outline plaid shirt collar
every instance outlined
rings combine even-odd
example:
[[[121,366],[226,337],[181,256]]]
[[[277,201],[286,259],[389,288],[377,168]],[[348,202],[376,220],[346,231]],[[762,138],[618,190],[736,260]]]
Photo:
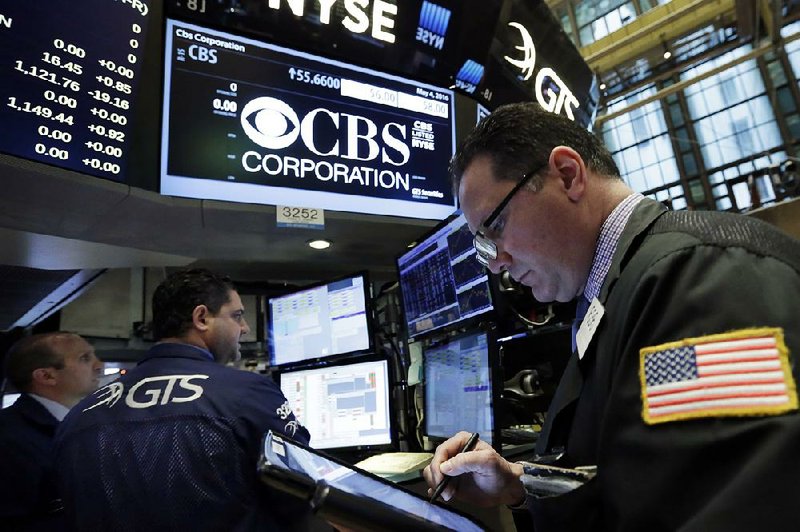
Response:
[[[584,292],[584,296],[589,303],[598,295],[607,275],[620,237],[636,205],[645,198],[640,193],[633,193],[618,204],[602,225],[589,275]]]

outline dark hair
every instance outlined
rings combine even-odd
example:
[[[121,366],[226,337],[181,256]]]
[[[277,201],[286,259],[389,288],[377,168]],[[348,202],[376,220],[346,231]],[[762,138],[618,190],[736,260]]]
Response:
[[[155,340],[180,337],[190,328],[192,321],[192,314],[195,308],[200,305],[205,305],[212,314],[217,314],[222,306],[230,301],[230,292],[234,287],[229,277],[216,274],[206,269],[190,269],[175,272],[171,274],[157,287],[153,296],[152,306],[153,314],[153,332]]]
[[[598,138],[579,124],[563,116],[548,112],[534,102],[509,104],[499,107],[476,126],[461,143],[450,163],[450,172],[454,189],[457,194],[462,174],[476,157],[486,155],[491,156],[494,174],[497,179],[519,181],[528,172],[547,163],[551,150],[560,145],[569,146],[579,153],[589,168],[602,175],[620,179],[619,170],[609,152]],[[541,184],[541,178],[534,178],[530,187],[538,189]]]
[[[9,382],[20,392],[28,392],[32,382],[32,374],[35,369],[50,367],[61,369],[65,368],[64,355],[55,349],[53,339],[60,335],[77,336],[72,333],[64,332],[48,332],[50,333],[37,334],[22,338],[13,344],[7,353],[5,365],[5,373]]]

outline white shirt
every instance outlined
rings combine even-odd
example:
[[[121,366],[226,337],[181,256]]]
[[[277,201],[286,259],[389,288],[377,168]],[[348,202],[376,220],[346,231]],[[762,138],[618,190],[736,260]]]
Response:
[[[30,396],[44,406],[60,423],[64,418],[66,416],[70,409],[60,403],[29,392]]]

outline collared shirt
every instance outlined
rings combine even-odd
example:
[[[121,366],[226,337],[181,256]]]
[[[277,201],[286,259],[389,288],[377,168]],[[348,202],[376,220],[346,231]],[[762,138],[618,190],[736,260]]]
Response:
[[[31,393],[29,393],[30,396],[44,406],[60,423],[71,409],[53,400]]]
[[[584,292],[584,296],[589,303],[598,295],[608,273],[620,237],[636,205],[645,198],[640,193],[633,193],[618,204],[602,225],[588,279]]]

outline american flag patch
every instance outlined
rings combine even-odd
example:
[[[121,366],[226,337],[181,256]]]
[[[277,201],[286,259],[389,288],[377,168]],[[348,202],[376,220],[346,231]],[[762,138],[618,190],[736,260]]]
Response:
[[[798,408],[796,385],[792,375],[782,329],[778,328],[758,328],[689,339],[645,348],[640,351],[640,379],[642,387],[643,419],[648,425],[683,419],[728,416],[757,416],[781,414]]]

